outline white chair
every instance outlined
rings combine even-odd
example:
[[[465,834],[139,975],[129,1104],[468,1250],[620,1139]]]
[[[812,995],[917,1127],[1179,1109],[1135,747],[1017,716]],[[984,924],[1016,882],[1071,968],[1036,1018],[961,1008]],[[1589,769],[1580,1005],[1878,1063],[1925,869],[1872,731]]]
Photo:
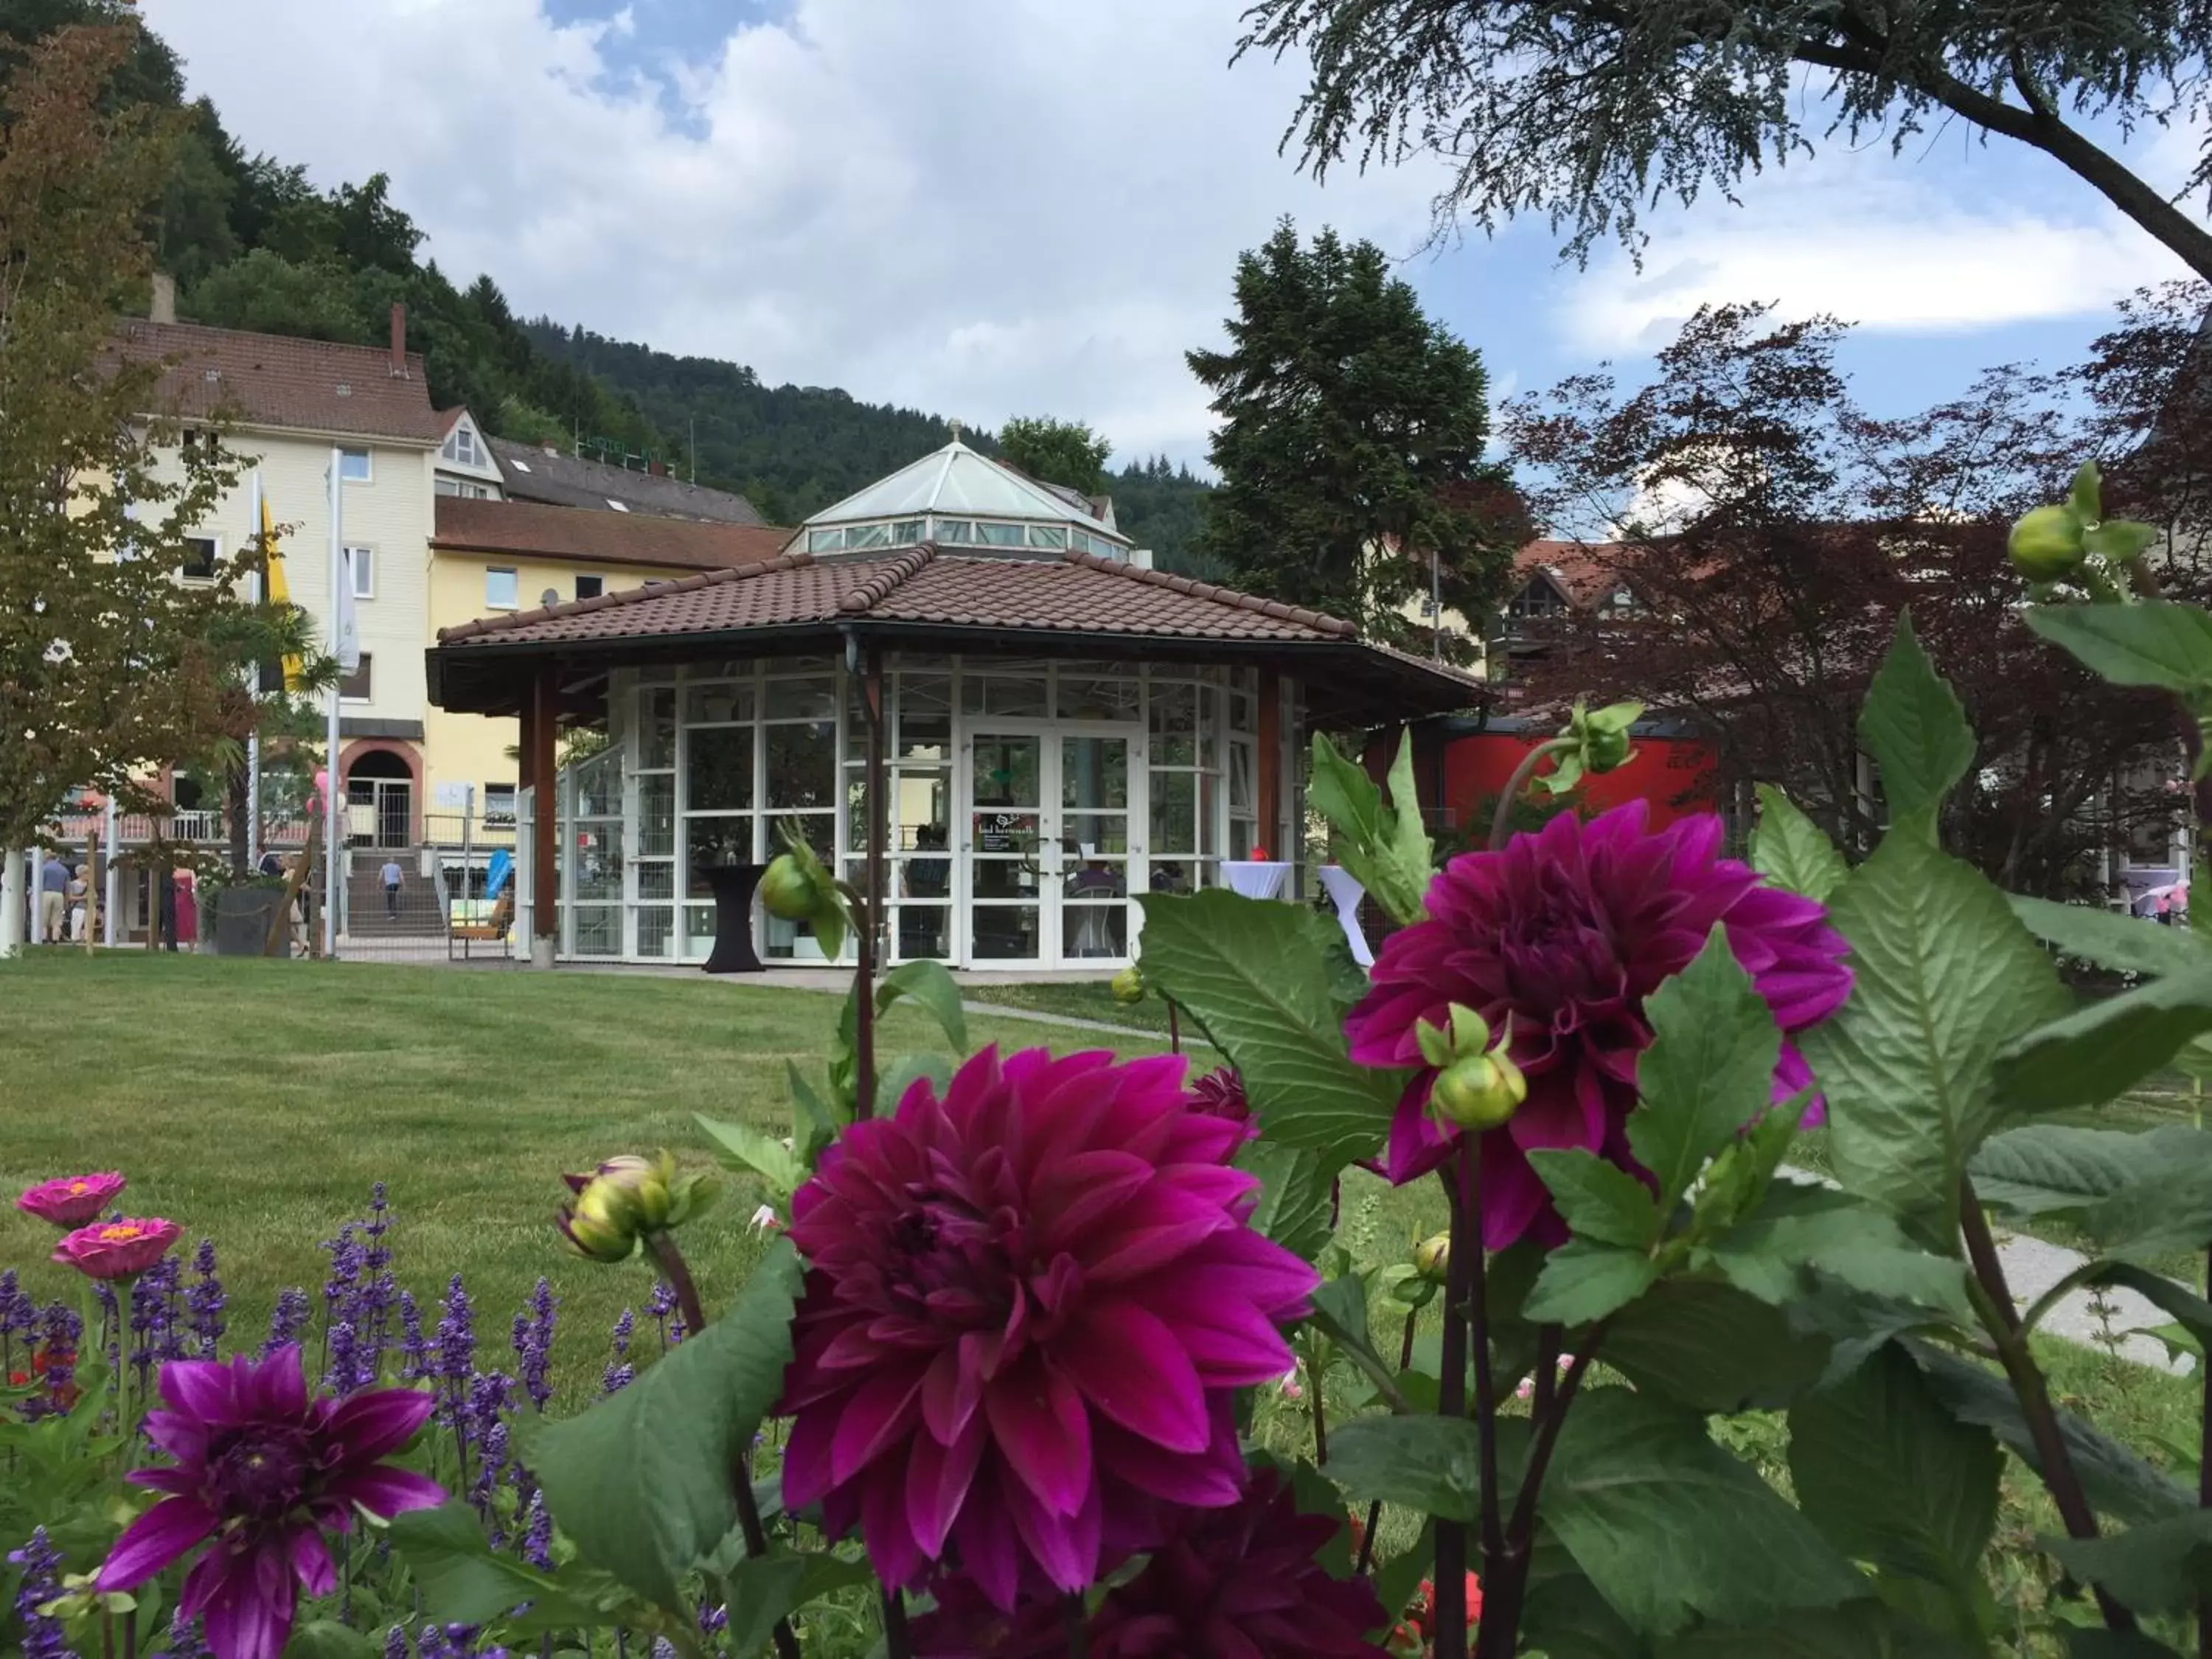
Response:
[[[1335,905],[1338,917],[1354,960],[1363,967],[1372,967],[1374,957],[1358,921],[1358,909],[1364,896],[1364,887],[1344,868],[1334,865],[1322,866],[1318,873],[1324,890]]]

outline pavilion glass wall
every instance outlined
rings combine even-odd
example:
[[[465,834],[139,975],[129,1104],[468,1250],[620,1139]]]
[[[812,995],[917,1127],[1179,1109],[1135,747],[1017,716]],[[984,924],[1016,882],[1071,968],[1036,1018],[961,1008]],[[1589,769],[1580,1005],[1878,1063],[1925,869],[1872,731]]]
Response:
[[[1134,895],[1220,884],[1220,864],[1274,841],[1258,823],[1257,672],[1216,666],[905,655],[890,656],[884,667],[885,768],[890,818],[884,893],[892,960],[932,957],[978,965],[1113,966],[1128,959],[1140,921]],[[717,922],[706,871],[717,865],[764,862],[781,848],[781,825],[794,823],[827,866],[865,884],[866,739],[857,678],[830,658],[710,663],[618,673],[611,691],[608,746],[562,774],[558,849],[562,954],[582,958],[698,962],[710,951]],[[765,960],[799,963],[825,959],[808,929],[757,913],[756,945]],[[1295,792],[1286,790],[1286,824],[1300,822]],[[1300,728],[1286,696],[1285,738]]]

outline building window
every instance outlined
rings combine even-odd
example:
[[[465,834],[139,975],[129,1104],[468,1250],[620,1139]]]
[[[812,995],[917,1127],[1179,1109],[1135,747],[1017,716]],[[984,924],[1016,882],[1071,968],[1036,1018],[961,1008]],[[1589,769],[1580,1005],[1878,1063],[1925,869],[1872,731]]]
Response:
[[[215,579],[219,553],[218,541],[214,537],[185,537],[183,541],[184,553],[179,569],[182,579],[190,582],[210,582]]]
[[[473,466],[479,462],[473,431],[465,423],[457,428],[449,441],[447,447],[451,459],[462,465]]]
[[[349,546],[345,550],[351,576],[351,588],[356,599],[371,599],[374,598],[374,560],[373,550],[365,546]]]
[[[434,480],[434,491],[438,496],[459,497],[463,493],[460,483],[441,474]]]
[[[580,574],[574,578],[574,597],[580,600],[600,597],[605,592],[605,581],[603,576]]]
[[[621,513],[627,513],[630,510],[624,502],[614,498],[606,498],[608,506],[611,510]]]
[[[492,487],[486,483],[464,483],[460,492],[464,497],[471,499],[495,499],[495,493]]]
[[[517,786],[512,783],[488,783],[483,786],[483,821],[487,825],[512,824],[516,822]]]
[[[368,702],[372,698],[372,653],[364,653],[360,656],[358,668],[352,673],[341,678],[339,685],[341,697],[343,701]]]
[[[349,482],[369,482],[372,477],[370,452],[366,449],[341,449],[340,453],[341,477]]]
[[[518,572],[513,568],[489,568],[486,572],[485,603],[488,609],[498,611],[514,611],[518,605]]]

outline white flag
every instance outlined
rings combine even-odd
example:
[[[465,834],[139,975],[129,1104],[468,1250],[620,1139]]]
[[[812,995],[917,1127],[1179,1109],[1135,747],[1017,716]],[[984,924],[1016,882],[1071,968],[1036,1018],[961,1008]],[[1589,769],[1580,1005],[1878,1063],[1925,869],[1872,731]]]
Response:
[[[335,606],[336,627],[336,655],[342,671],[349,675],[359,672],[361,654],[355,583],[352,563],[355,550],[349,547],[341,549],[340,582]]]

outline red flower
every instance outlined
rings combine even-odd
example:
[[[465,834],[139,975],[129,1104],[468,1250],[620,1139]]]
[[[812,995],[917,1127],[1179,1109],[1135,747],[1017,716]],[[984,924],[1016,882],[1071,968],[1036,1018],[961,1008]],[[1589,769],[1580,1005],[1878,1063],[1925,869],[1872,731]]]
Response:
[[[1474,1010],[1495,1033],[1511,1029],[1510,1056],[1526,1078],[1528,1097],[1510,1121],[1484,1139],[1484,1243],[1500,1249],[1529,1232],[1551,1243],[1565,1234],[1525,1151],[1578,1146],[1632,1170],[1624,1125],[1636,1101],[1636,1062],[1651,1037],[1644,1000],[1699,952],[1715,923],[1725,923],[1729,945],[1786,1034],[1819,1024],[1846,1000],[1851,984],[1843,938],[1827,926],[1821,905],[1763,883],[1746,865],[1718,856],[1723,830],[1717,817],[1692,815],[1652,833],[1642,801],[1584,822],[1564,813],[1537,833],[1516,836],[1502,852],[1462,855],[1437,877],[1427,895],[1428,920],[1393,933],[1375,963],[1372,988],[1346,1022],[1353,1059],[1371,1066],[1417,1068],[1398,1106],[1387,1158],[1389,1178],[1401,1184],[1439,1165],[1456,1142],[1427,1109],[1435,1069],[1425,1066],[1415,1034],[1421,1021],[1448,1028],[1453,1003]],[[1772,1089],[1777,1102],[1794,1096],[1813,1080],[1801,1056],[1785,1042]]]
[[[159,1218],[125,1218],[82,1227],[63,1237],[51,1260],[75,1267],[88,1277],[102,1280],[131,1279],[160,1261],[183,1231],[175,1222]]]

